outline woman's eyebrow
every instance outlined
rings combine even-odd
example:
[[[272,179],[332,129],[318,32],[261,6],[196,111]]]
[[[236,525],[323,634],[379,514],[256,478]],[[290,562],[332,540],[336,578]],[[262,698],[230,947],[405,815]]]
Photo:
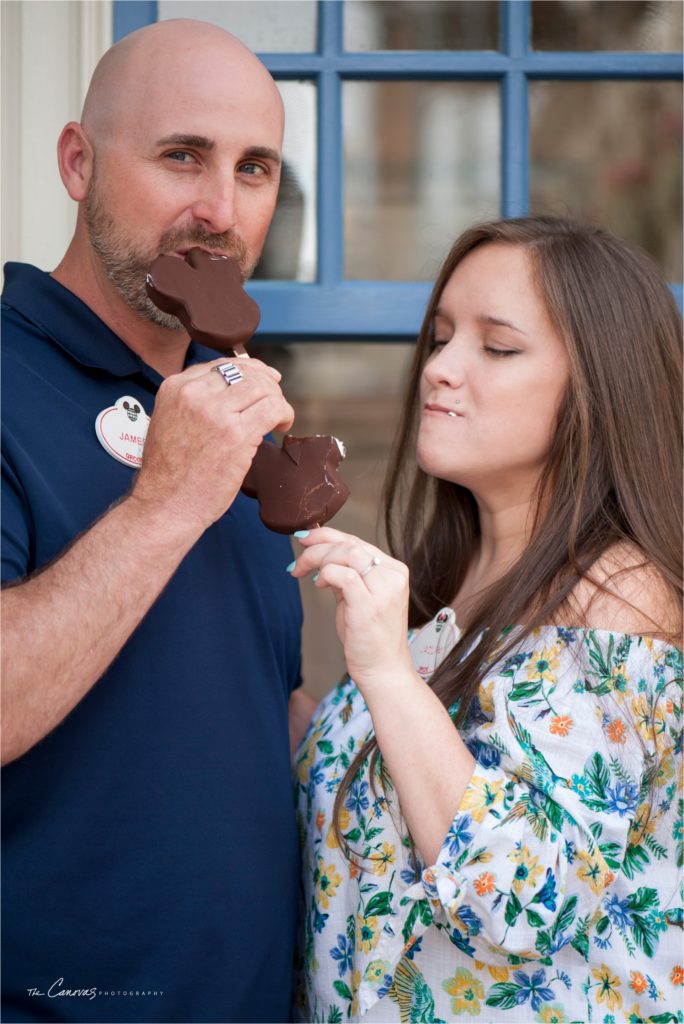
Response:
[[[527,332],[518,327],[510,321],[500,318],[482,314],[477,318],[479,322],[487,325],[500,326],[508,328],[527,336]]]

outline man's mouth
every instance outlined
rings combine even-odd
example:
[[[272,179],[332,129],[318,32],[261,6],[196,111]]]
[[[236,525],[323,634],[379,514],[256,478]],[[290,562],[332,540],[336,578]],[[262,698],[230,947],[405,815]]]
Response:
[[[186,260],[188,253],[193,249],[198,248],[207,253],[214,258],[236,258],[224,251],[220,251],[199,245],[192,245],[185,247],[181,247],[168,253],[169,255]]]

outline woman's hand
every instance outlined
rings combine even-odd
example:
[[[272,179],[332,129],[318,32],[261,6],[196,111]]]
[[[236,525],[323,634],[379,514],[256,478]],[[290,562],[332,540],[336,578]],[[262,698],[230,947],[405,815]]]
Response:
[[[434,864],[474,770],[475,762],[442,704],[414,669],[407,640],[409,589],[407,567],[364,541],[329,528],[312,529],[301,541],[305,550],[296,561],[292,574],[300,578],[311,572],[319,574],[314,585],[332,589],[337,600],[336,626],[345,651],[348,670],[368,705],[377,741],[398,797],[401,810],[426,864]]]
[[[300,578],[312,572],[318,589],[331,588],[336,598],[336,628],[344,650],[348,672],[364,695],[368,696],[369,690],[390,686],[397,673],[414,673],[407,640],[409,591],[409,574],[406,566],[363,540],[330,528],[325,527],[312,530],[299,540],[306,550],[297,559],[291,575]]]

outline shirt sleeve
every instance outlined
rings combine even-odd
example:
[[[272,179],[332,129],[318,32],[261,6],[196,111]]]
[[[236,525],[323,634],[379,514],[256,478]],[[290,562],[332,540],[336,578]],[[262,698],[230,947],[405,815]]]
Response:
[[[433,920],[463,952],[492,964],[511,964],[511,955],[523,961],[547,958],[568,943],[587,956],[589,927],[618,872],[636,870],[633,836],[647,820],[653,800],[652,770],[674,730],[668,727],[668,685],[681,680],[681,653],[668,645],[619,634],[548,629],[531,638],[529,647],[509,659],[484,682],[474,709],[481,722],[467,733],[467,741],[478,763],[435,864],[422,872],[421,883],[404,893],[404,904],[418,901],[408,914],[416,922]]]
[[[2,460],[2,502],[1,506],[2,562],[2,582],[5,583],[25,576],[29,572],[31,553],[30,515],[22,485],[9,460],[3,451]]]

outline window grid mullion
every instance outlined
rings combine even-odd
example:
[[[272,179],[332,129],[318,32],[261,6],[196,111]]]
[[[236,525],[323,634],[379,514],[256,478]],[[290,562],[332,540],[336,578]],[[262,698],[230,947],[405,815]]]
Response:
[[[531,1],[527,0],[512,3],[507,0],[500,0],[501,47],[509,59],[509,66],[502,76],[500,90],[501,130],[501,215],[507,217],[523,216],[527,213],[529,204],[528,154],[529,146],[528,89],[527,75],[520,66],[529,52],[531,25]]]
[[[344,257],[343,193],[344,186],[343,165],[343,135],[342,86],[340,74],[327,63],[343,51],[343,6],[341,0],[319,0],[318,8],[319,30],[319,52],[323,65],[317,77],[318,90],[317,107],[318,154],[317,163],[317,280],[322,285],[333,286],[342,279]]]

